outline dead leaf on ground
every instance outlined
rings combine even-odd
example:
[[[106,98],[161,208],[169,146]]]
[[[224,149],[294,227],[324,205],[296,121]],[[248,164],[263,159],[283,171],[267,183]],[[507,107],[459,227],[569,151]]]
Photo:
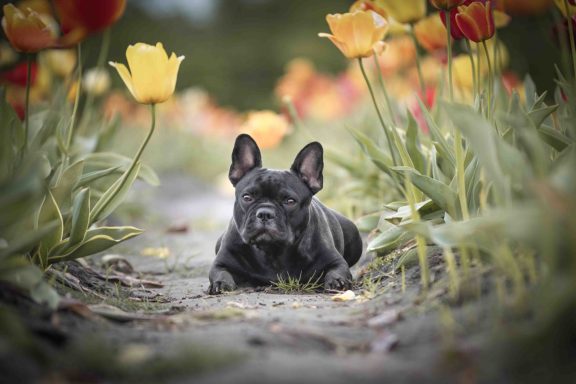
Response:
[[[354,300],[356,297],[355,293],[353,291],[349,290],[346,291],[342,293],[338,294],[337,294],[331,297],[332,300],[334,301],[341,302]]]
[[[147,256],[156,257],[161,259],[165,259],[171,256],[171,252],[169,248],[165,247],[149,247],[142,249],[140,253],[143,256]]]

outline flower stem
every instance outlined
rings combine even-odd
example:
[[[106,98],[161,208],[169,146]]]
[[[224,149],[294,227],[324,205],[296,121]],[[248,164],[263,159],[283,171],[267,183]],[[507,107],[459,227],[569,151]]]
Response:
[[[477,76],[476,67],[473,54],[471,45],[469,40],[465,38],[466,45],[470,60],[471,64],[472,71],[473,87],[473,94],[474,100],[475,100],[479,93],[478,88]]]
[[[82,72],[82,63],[81,46],[80,42],[77,46],[77,80],[78,84],[74,101],[73,109],[67,134],[65,153],[65,160],[63,166],[65,167],[70,157],[71,148],[74,134],[74,129],[79,102],[81,92]]]
[[[104,67],[106,58],[108,54],[110,45],[111,28],[107,28],[103,33],[101,45],[97,61],[96,67],[99,71]],[[94,96],[92,93],[88,93],[82,112],[82,123],[79,125],[84,128],[86,124],[88,124],[91,114],[91,107],[94,101]]]
[[[564,0],[564,4],[568,26],[568,30],[570,46],[572,60],[572,64],[574,73],[574,80],[576,84],[576,44],[574,34],[574,30],[571,17],[570,16],[570,9],[567,0]]]
[[[424,98],[425,92],[425,85],[421,64],[421,58],[418,50],[419,46],[414,30],[414,25],[410,23],[409,29],[409,33],[412,39],[415,48],[416,56],[416,62],[417,70],[420,86],[421,92]]]
[[[27,149],[28,140],[29,132],[29,119],[30,119],[29,115],[30,93],[31,86],[32,81],[31,76],[32,62],[32,58],[31,54],[27,54],[27,72],[26,83],[25,100],[24,133],[24,141],[22,151],[22,155]]]
[[[399,164],[397,160],[395,151],[394,150],[392,140],[388,127],[383,118],[379,108],[377,102],[374,92],[368,77],[365,70],[361,57],[359,57],[358,60],[360,67],[362,73],[368,88],[375,108],[380,122],[385,134],[388,144],[390,153],[391,153],[393,164],[395,167]]]
[[[101,206],[97,211],[91,213],[91,218],[98,218],[101,212],[105,210],[110,201],[114,200],[114,196],[123,188],[126,183],[128,178],[138,163],[144,150],[153,134],[155,129],[156,121],[156,113],[155,104],[151,104],[151,116],[152,118],[151,127],[146,137],[140,146],[136,154],[128,168],[121,177],[121,179],[113,194],[106,203]]]
[[[156,121],[156,111],[155,104],[151,104],[150,106],[151,112],[151,127],[144,141],[143,141],[134,158],[127,173],[131,173],[130,172],[136,165],[149,141],[150,140],[155,129]]]
[[[491,120],[492,110],[492,104],[493,82],[493,71],[491,61],[486,43],[486,41],[482,41],[482,43],[485,53],[487,61],[488,69],[488,85],[487,108],[487,116],[489,120]]]
[[[452,64],[452,46],[451,27],[452,29],[451,22],[450,13],[445,11],[445,19],[447,31],[447,51],[448,59],[447,57],[448,65],[448,73],[449,89],[449,93],[450,101],[453,101],[454,96],[453,93],[453,87]]]
[[[391,121],[394,122],[395,118],[390,99],[386,88],[383,79],[382,74],[376,53],[373,56],[374,63],[376,68],[376,71],[378,75],[378,80],[384,96],[387,106]]]

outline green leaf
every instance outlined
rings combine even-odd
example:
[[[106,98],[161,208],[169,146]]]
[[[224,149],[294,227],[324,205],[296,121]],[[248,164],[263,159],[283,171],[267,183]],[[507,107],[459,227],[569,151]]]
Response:
[[[55,231],[60,224],[59,220],[55,220],[44,224],[42,227],[35,231],[20,234],[19,237],[12,242],[8,244],[8,246],[4,248],[0,248],[0,259],[13,255],[23,253],[27,253],[34,247],[38,245],[42,240],[44,238]]]
[[[55,186],[51,189],[52,193],[62,212],[66,212],[71,208],[72,194],[74,187],[81,178],[84,167],[84,161],[80,160],[72,164],[66,168]]]
[[[397,226],[393,226],[380,234],[370,241],[367,247],[367,252],[375,252],[384,253],[396,248],[400,245],[412,238],[412,235],[407,234],[407,232],[401,227]]]
[[[105,218],[109,215],[122,203],[138,174],[140,169],[141,163],[137,163],[135,167],[129,172],[125,173],[112,184],[109,188],[100,198],[93,208],[90,215],[92,223],[96,222]]]
[[[553,106],[546,106],[538,109],[534,109],[528,112],[528,115],[534,124],[535,127],[538,128],[542,125],[547,118],[558,109],[558,104]]]
[[[376,212],[368,215],[363,216],[359,218],[355,221],[356,226],[358,227],[359,231],[364,232],[369,232],[373,230],[377,227],[380,220],[381,213],[380,212]]]
[[[47,261],[48,251],[62,240],[63,235],[64,225],[61,212],[55,199],[50,190],[45,198],[41,208],[38,220],[38,228],[40,229],[47,224],[55,220],[57,224],[53,231],[47,233],[45,237],[41,241],[39,245],[38,254],[40,258],[41,267],[47,267],[46,259]]]
[[[0,280],[8,283],[26,292],[29,292],[32,299],[41,304],[47,304],[51,309],[55,309],[59,301],[59,297],[55,290],[44,280],[42,271],[36,266],[30,263],[28,259],[24,257],[14,257],[4,260],[0,260]]]
[[[62,247],[63,243],[58,246],[61,252],[53,252],[47,262],[52,263],[67,260],[73,260],[94,254],[105,250],[119,243],[134,237],[142,233],[140,229],[133,227],[125,226],[127,227],[102,227],[88,230],[83,241],[75,246],[66,247]]]
[[[418,98],[418,102],[420,106],[421,110],[430,130],[430,134],[433,140],[436,144],[435,145],[438,152],[444,159],[448,160],[453,168],[455,165],[455,158],[452,150],[448,143],[442,134],[436,122],[431,115],[428,110],[428,109],[419,96]]]
[[[378,147],[374,141],[368,137],[362,132],[350,129],[349,131],[360,146],[377,167],[383,171],[389,174],[391,173],[390,168],[392,161],[391,157]]]
[[[80,188],[86,186],[91,183],[99,179],[110,175],[116,173],[121,172],[121,169],[118,165],[117,167],[113,167],[106,169],[90,172],[83,175],[81,177],[78,181],[74,187],[74,189]]]
[[[84,188],[76,195],[73,202],[72,219],[71,230],[69,240],[70,245],[75,245],[83,241],[90,223],[90,191],[88,188]]]
[[[521,153],[516,149],[499,137],[492,125],[470,107],[459,104],[443,104],[447,112],[447,114],[452,120],[456,128],[460,129],[467,142],[486,172],[486,175],[493,181],[495,189],[497,190],[500,197],[507,196],[510,192],[512,185],[521,185],[526,176],[526,172],[530,170],[529,166]]]
[[[86,166],[86,168],[96,168],[97,170],[108,169],[114,167],[118,167],[123,173],[127,170],[132,162],[131,158],[110,152],[101,152],[97,153],[93,153],[88,155],[84,158]],[[160,181],[153,169],[146,165],[142,165],[138,177],[151,185],[156,186],[160,185]]]
[[[458,196],[448,185],[427,176],[422,175],[415,170],[407,167],[394,167],[391,169],[403,175],[407,174],[414,186],[420,190],[443,210],[449,214],[452,218],[456,218],[460,217],[460,213],[457,207]]]
[[[416,121],[413,116],[411,112],[408,115],[408,126],[406,132],[406,148],[414,166],[421,174],[426,174],[427,170],[426,163],[418,142],[418,138],[419,128]]]
[[[562,134],[558,131],[548,126],[543,125],[538,128],[539,137],[545,142],[557,151],[561,152],[568,146],[573,143],[570,139]]]

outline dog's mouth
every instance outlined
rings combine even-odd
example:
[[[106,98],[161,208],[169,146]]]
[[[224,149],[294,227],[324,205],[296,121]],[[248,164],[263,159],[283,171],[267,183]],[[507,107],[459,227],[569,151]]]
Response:
[[[285,242],[285,237],[283,233],[275,228],[265,227],[261,227],[255,229],[248,234],[248,243],[254,245],[269,243],[281,242]]]

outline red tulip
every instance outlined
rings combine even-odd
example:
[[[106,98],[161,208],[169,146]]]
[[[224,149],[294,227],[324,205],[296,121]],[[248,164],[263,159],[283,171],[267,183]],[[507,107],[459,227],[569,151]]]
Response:
[[[22,87],[25,87],[27,83],[27,62],[21,62],[12,68],[1,73],[0,78],[1,81]],[[37,72],[38,67],[36,62],[31,62],[31,86],[36,82]]]
[[[446,25],[446,12],[450,12],[451,35],[454,40],[460,40],[464,38],[464,35],[458,26],[456,22],[456,16],[458,13],[458,7],[454,7],[448,11],[442,10],[440,12],[440,17],[445,27]],[[476,0],[464,0],[463,5],[469,5]]]
[[[495,28],[494,19],[490,0],[485,4],[479,1],[477,1],[465,7],[465,5],[458,7],[458,13],[455,17],[457,25],[466,38],[477,43],[487,40],[494,36]]]
[[[81,40],[90,33],[101,31],[114,23],[123,15],[126,5],[126,0],[54,0],[55,8],[60,19],[63,34],[62,45],[71,45]]]

